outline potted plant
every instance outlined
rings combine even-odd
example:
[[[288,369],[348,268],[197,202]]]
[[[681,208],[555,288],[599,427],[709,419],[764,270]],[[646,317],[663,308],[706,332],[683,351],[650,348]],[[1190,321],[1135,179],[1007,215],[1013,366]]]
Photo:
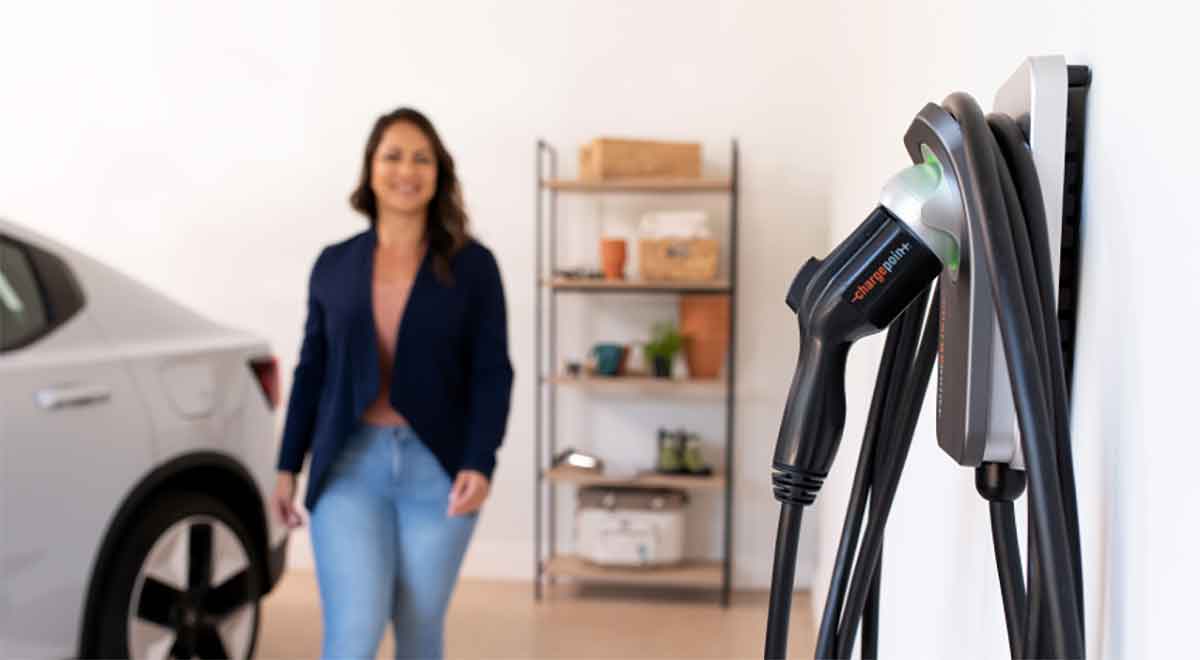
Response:
[[[682,346],[682,338],[674,324],[669,322],[654,324],[651,341],[645,344],[644,352],[647,358],[652,360],[654,376],[661,378],[670,378],[673,359]]]

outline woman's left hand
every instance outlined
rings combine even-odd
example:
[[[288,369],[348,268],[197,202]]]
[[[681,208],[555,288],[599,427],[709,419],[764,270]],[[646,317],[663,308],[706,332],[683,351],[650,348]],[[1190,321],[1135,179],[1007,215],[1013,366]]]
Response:
[[[472,513],[478,511],[486,499],[489,493],[490,485],[488,478],[480,472],[473,470],[461,470],[457,475],[450,494],[448,512],[448,516],[458,516]]]

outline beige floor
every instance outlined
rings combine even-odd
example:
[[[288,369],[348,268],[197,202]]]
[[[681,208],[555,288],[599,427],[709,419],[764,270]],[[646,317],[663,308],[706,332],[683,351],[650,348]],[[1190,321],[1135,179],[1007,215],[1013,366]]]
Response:
[[[464,581],[459,585],[449,612],[447,626],[447,656],[453,658],[762,658],[767,605],[765,592],[737,593],[729,609],[719,607],[714,592],[658,591],[651,593],[612,587],[555,586],[541,603],[534,601],[529,583]],[[319,603],[314,575],[309,572],[289,571],[265,602],[257,658],[312,658],[319,653],[321,630]],[[795,657],[810,655],[814,642],[808,597],[798,594],[793,607],[788,655]],[[391,657],[391,640],[385,638],[379,657]]]

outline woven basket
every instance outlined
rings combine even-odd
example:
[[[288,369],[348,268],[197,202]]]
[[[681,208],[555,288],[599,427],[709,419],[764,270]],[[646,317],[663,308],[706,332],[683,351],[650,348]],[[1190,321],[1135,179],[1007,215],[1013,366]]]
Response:
[[[719,242],[714,239],[639,239],[639,265],[641,277],[646,280],[702,281],[715,279],[718,271],[719,253]]]
[[[598,138],[580,148],[580,178],[587,180],[605,180],[665,177],[698,178],[701,173],[701,147],[700,143]]]

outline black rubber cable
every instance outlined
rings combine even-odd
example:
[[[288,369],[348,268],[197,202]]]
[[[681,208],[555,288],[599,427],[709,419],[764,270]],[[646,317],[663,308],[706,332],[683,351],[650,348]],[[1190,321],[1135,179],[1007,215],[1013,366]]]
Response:
[[[1048,344],[1045,320],[1041,312],[1040,302],[1043,295],[1039,288],[1028,230],[1028,223],[1010,171],[1010,165],[1004,159],[997,143],[994,156],[1008,215],[1008,223],[1017,259],[1017,270],[1028,307],[1026,311],[1033,331],[1033,344],[1036,351],[1039,373],[1044,384],[1052,383],[1050,353],[1059,347]],[[1054,624],[1048,619],[1050,612],[1040,604],[1046,586],[1043,582],[1037,553],[1030,553],[1031,574],[1035,576],[1031,590],[1037,600],[1030,610],[1037,621],[1028,626],[1029,636],[1024,642],[1025,654],[1031,657],[1047,657],[1053,653],[1048,640],[1041,633]],[[1054,439],[1057,470],[1059,438],[1057,432],[1059,413],[1051,403],[1052,428],[1055,429]],[[1066,510],[1061,491],[1054,494],[1065,514]],[[1031,538],[1031,548],[1038,547],[1036,530]],[[988,119],[995,137],[995,114]]]
[[[943,105],[957,120],[962,131],[966,160],[983,181],[972,217],[979,219],[983,252],[991,281],[995,309],[999,324],[1029,476],[1030,496],[1033,509],[1032,523],[1037,527],[1037,548],[1046,585],[1046,601],[1052,617],[1051,638],[1057,656],[1076,658],[1084,654],[1065,516],[1059,498],[1061,491],[1051,434],[1046,431],[1051,425],[1046,388],[1039,378],[1036,353],[1032,346],[1032,332],[1023,293],[1008,265],[1014,263],[1015,251],[1010,232],[998,225],[1004,209],[1002,192],[987,183],[1000,181],[992,157],[994,140],[977,104],[966,94],[952,94]]]
[[[989,502],[992,536],[1011,655],[1014,660],[1024,657],[1026,593],[1022,572],[1020,550],[1018,544],[1013,503],[1025,489],[1026,479],[1024,471],[1013,467],[1006,463],[986,462],[975,469],[975,483],[977,492]]]
[[[799,533],[801,529],[803,506],[789,502],[782,502],[777,533],[765,650],[764,660],[783,660],[786,656],[790,610],[793,597],[795,568]]]
[[[1016,122],[1010,117],[999,115],[991,123],[1000,149],[1012,172],[1028,225],[1031,250],[1041,294],[1040,309],[1045,322],[1052,378],[1051,384],[1058,439],[1058,464],[1062,486],[1065,512],[1072,544],[1072,558],[1075,569],[1078,607],[1083,612],[1082,569],[1078,510],[1070,426],[1070,405],[1055,298],[1055,289],[1044,203],[1035,165],[1025,145],[1024,136]],[[1085,630],[1081,619],[1081,631]]]
[[[920,338],[920,333],[929,293],[927,288],[910,304],[901,320],[900,349],[897,354],[897,364],[891,374],[883,419],[895,419],[901,404],[903,388],[909,383]],[[882,574],[882,545],[879,559],[876,563],[862,616],[863,638],[860,653],[863,660],[877,658]],[[872,484],[883,484],[895,460],[894,442],[885,442],[891,435],[886,428],[875,444]],[[877,487],[871,489],[870,517],[874,518],[880,506]]]
[[[927,315],[924,329],[916,358],[903,394],[896,425],[892,429],[890,439],[894,448],[889,463],[891,468],[884,483],[878,485],[878,511],[873,510],[865,531],[855,568],[849,594],[837,635],[837,658],[848,658],[852,652],[855,634],[864,609],[868,591],[881,557],[883,534],[907,456],[937,352],[940,293],[936,293]]]
[[[990,204],[996,204],[998,196],[1008,215],[996,214],[982,218],[993,242],[1009,259],[988,252],[989,261],[1013,263],[1019,268],[1003,270],[994,285],[998,289],[1008,287],[1009,299],[996,295],[997,314],[1001,314],[1002,339],[1006,344],[1006,359],[1018,409],[1018,418],[1031,477],[1031,519],[1035,527],[1031,538],[1036,556],[1031,561],[1034,578],[1030,588],[1034,601],[1028,635],[1028,649],[1038,656],[1053,655],[1073,658],[1082,654],[1078,601],[1074,601],[1074,569],[1069,557],[1069,535],[1062,504],[1062,486],[1057,467],[1057,437],[1049,397],[1049,377],[1042,317],[1037,311],[1038,292],[1030,293],[1032,273],[1028,272],[1028,247],[1015,241],[1024,238],[1024,216],[1020,213],[1013,184],[990,130],[980,142],[989,145],[1001,193],[991,189]],[[1014,331],[1025,355],[1011,353]],[[1001,227],[997,219],[1009,220],[1008,227]],[[1045,598],[1047,607],[1040,607],[1039,599]],[[1018,391],[1023,382],[1026,390]]]
[[[899,419],[902,414],[902,402],[904,389],[909,386],[914,370],[928,298],[928,289],[911,303],[904,316],[896,367],[893,371],[885,406],[884,419]],[[879,552],[862,614],[863,635],[860,656],[865,660],[878,656],[879,611],[881,598],[883,542],[881,537]],[[875,458],[872,480],[872,484],[886,484],[892,472],[897,480],[905,462],[903,458],[897,460],[897,438],[895,432],[882,435],[876,445]],[[881,489],[871,488],[870,520],[875,520],[883,507]],[[941,302],[934,300],[934,310]]]
[[[1025,605],[1026,596],[1017,536],[1013,502],[994,501],[989,503],[993,540],[1009,640],[1011,656],[1013,660],[1017,660],[1023,656]]]
[[[1017,273],[1027,306],[1026,312],[1029,316],[1039,373],[1043,383],[1050,383],[1051,379],[1049,353],[1044,319],[1040,311],[1040,302],[1041,294],[1039,290],[1025,216],[1011,175],[1000,151],[996,149],[994,156],[996,170],[1001,180],[1001,184],[1011,237],[1015,250]],[[1051,408],[1052,416],[1055,411]]]
[[[927,288],[909,306],[901,320],[901,335],[896,365],[891,374],[883,419],[896,419],[901,403],[903,389],[908,383],[912,373],[914,361],[920,339],[920,333],[929,293]],[[880,556],[873,571],[873,576],[862,615],[863,637],[860,653],[862,659],[867,660],[877,657],[882,573],[882,562],[883,550],[881,545]],[[890,429],[882,429],[883,434],[876,439],[871,484],[883,484],[895,461],[894,442],[886,442],[891,436]],[[880,507],[879,490],[873,486],[871,490],[870,519],[874,519]]]
[[[1052,349],[1047,340],[1046,325],[1041,309],[1043,293],[1040,289],[1028,231],[1029,225],[1010,170],[1011,166],[1005,159],[997,137],[1000,115],[993,114],[987,119],[995,140],[993,157],[1000,180],[1011,236],[1015,250],[1017,271],[1027,306],[1026,310],[1033,333],[1033,343],[1037,356],[1038,370],[1043,383],[1048,384],[1052,382],[1051,364],[1049,355]],[[1023,640],[1023,654],[1032,657],[1046,657],[1054,652],[1041,632],[1050,628],[1049,612],[1041,603],[1045,587],[1037,553],[1032,551],[1029,557],[1030,589],[1033,601],[1028,609],[1030,619],[1025,621],[1027,638]],[[1051,404],[1052,427],[1055,431],[1056,470],[1058,458],[1058,427],[1059,411]],[[1038,548],[1036,528],[1031,527],[1029,548]],[[1058,504],[1063,505],[1060,492]]]
[[[892,372],[885,401],[881,426],[876,441],[876,459],[873,469],[873,483],[878,484],[881,478],[895,463],[894,424],[903,409],[903,394],[910,383],[924,327],[930,292],[928,287],[915,298],[899,320],[901,334],[896,357],[897,362]],[[871,489],[871,505],[877,507],[878,489]],[[886,424],[887,419],[894,421],[892,426]]]
[[[835,650],[837,627],[840,619],[854,554],[857,548],[876,465],[880,432],[887,426],[883,423],[887,401],[898,401],[902,385],[907,379],[907,375],[919,338],[917,334],[926,295],[922,294],[888,330],[868,415],[852,488],[823,613],[819,628],[815,658],[832,658]]]
[[[1033,549],[1039,547],[1035,525],[1029,525],[1027,533],[1027,546],[1030,550],[1028,558],[1028,589],[1024,636],[1023,656],[1029,658],[1046,658],[1052,655],[1053,651],[1048,649],[1049,643],[1043,632],[1049,625],[1042,625],[1046,621],[1047,613],[1043,605],[1044,581],[1038,553]],[[1029,520],[1032,520],[1034,505],[1031,498],[1027,505]]]
[[[893,368],[900,335],[900,323],[895,323],[888,331],[875,385],[844,522],[818,634],[815,658],[830,658],[834,648],[836,629],[844,599],[853,552],[856,548],[866,507],[875,457],[876,440],[889,381]]]
[[[863,637],[861,651],[861,660],[873,660],[878,657],[878,626],[881,591],[882,561],[880,560],[875,567],[874,574],[865,605],[862,625],[863,629]],[[883,551],[881,547],[880,555],[882,559]]]
[[[1069,397],[1055,302],[1054,281],[1043,196],[1035,165],[1025,143],[1025,137],[1014,120],[1004,115],[991,115],[988,120],[1007,171],[1011,172],[1025,221],[1026,244],[1017,244],[1018,253],[1024,251],[1031,261],[1037,297],[1029,299],[1031,316],[1041,320],[1044,331],[1046,367],[1056,434],[1056,461],[1061,483],[1061,500],[1068,527],[1071,561],[1075,582],[1077,608],[1080,614],[1081,636],[1085,631],[1083,616],[1083,583],[1078,513],[1071,441]],[[1042,656],[1046,651],[1045,644],[1038,644],[1038,629],[1035,625],[1029,640],[1028,654]],[[1031,574],[1041,573],[1036,570],[1036,556],[1031,554]]]

